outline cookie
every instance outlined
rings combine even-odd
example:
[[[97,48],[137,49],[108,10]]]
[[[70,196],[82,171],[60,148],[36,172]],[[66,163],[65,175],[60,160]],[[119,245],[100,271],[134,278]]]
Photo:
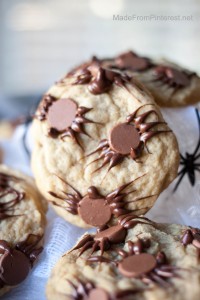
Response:
[[[176,138],[165,122],[158,107],[149,93],[139,84],[124,74],[102,68],[96,60],[85,67],[76,69],[52,87],[43,98],[36,113],[32,129],[34,140],[34,146],[32,158],[32,167],[38,187],[44,197],[50,201],[57,213],[68,221],[81,227],[95,226],[100,227],[114,222],[122,214],[132,211],[136,214],[143,214],[150,209],[159,195],[170,183],[176,177],[179,161],[179,153]]]
[[[156,61],[149,58],[143,57],[131,51],[128,51],[120,55],[113,59],[105,59],[100,62],[108,67],[125,71],[132,76],[144,84],[144,85],[152,94],[154,98],[158,105],[168,107],[176,107],[190,105],[199,102],[200,96],[200,78],[197,74],[169,61],[164,60]]]
[[[32,179],[25,175],[1,165],[0,168],[0,295],[1,295],[22,282],[28,275],[35,261],[38,257],[42,250],[45,221],[46,203],[41,200],[41,196],[37,191]]]
[[[163,224],[155,223],[143,217],[138,218],[132,215],[122,216],[117,225],[91,235],[89,234],[84,235],[75,247],[61,258],[54,268],[48,282],[46,292],[48,300],[53,300],[57,299],[64,300],[131,300],[133,299],[138,300],[142,299],[151,300],[187,300],[189,299],[198,300],[200,296],[200,265],[199,261],[200,245],[200,231],[196,229],[174,224]]]

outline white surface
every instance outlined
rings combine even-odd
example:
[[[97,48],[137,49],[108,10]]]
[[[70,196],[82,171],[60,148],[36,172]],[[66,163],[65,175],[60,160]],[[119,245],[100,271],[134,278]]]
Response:
[[[74,245],[77,240],[85,231],[66,222],[55,214],[50,208],[47,215],[48,221],[45,237],[45,248],[38,262],[25,282],[3,297],[2,300],[45,300],[45,286],[51,270],[61,255]],[[174,183],[161,195],[153,208],[147,215],[157,221],[179,223],[200,227],[200,174],[196,174],[196,185],[192,189],[186,174],[176,193],[172,193]],[[175,132],[179,142],[181,153],[185,154],[186,151],[192,153],[196,146],[198,139],[198,128],[194,108],[192,107],[185,109],[165,109],[163,113],[170,126]],[[20,125],[11,141],[2,141],[1,144],[6,151],[5,162],[10,166],[25,172],[31,174],[28,159],[22,145],[22,136],[25,129]],[[28,140],[31,138],[28,135]]]

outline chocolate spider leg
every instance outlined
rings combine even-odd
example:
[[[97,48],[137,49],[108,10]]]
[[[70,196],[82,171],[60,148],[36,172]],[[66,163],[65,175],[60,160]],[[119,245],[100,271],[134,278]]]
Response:
[[[152,154],[147,147],[146,143],[147,143],[148,140],[152,138],[152,137],[161,133],[165,133],[172,132],[171,130],[161,130],[157,131],[150,131],[146,132],[141,135],[141,140],[144,144],[144,145],[146,148],[149,154]]]
[[[77,215],[78,209],[77,210],[77,205],[79,201],[76,196],[74,198],[72,194],[70,194],[63,192],[65,195],[66,196],[70,198],[66,198],[62,196],[60,196],[53,192],[49,191],[48,193],[55,198],[56,198],[63,201],[69,205],[69,207],[64,207],[60,205],[53,201],[49,201],[54,205],[62,207],[64,209],[74,215]]]
[[[64,198],[60,196],[53,192],[49,191],[48,192],[49,194],[55,198],[62,200],[64,200]]]
[[[68,207],[64,208],[66,207],[61,207],[63,208],[70,213],[74,215],[77,215],[78,214],[77,209],[78,208]]]
[[[159,284],[161,287],[165,288],[169,288],[171,285],[171,283],[167,282],[159,276],[157,275],[153,272],[152,271],[149,275],[150,278],[153,279],[154,282]]]
[[[125,189],[130,185],[136,181],[147,175],[147,173],[144,173],[144,174],[127,183],[123,185],[119,188],[115,189],[115,190],[108,194],[107,194],[106,199],[108,202],[111,198],[112,200],[114,196],[115,197],[118,195]],[[132,190],[131,192],[133,192]],[[127,192],[126,194],[128,194]]]
[[[140,109],[146,106],[152,105],[154,104],[146,104],[144,105],[143,105],[136,109],[133,113],[129,114],[126,118],[126,122],[129,123],[133,121]]]
[[[109,161],[108,160],[109,165],[108,169],[101,182],[102,185],[102,183],[111,169],[116,166],[122,162],[124,158],[123,155],[119,154],[115,153],[117,154],[113,154],[115,155],[111,156],[111,158],[108,157]],[[105,165],[103,164],[100,168],[101,168]]]
[[[149,220],[148,218],[135,215],[132,213],[124,215],[122,215],[122,216],[118,218],[118,223],[122,226],[124,226],[124,224],[133,219],[139,219],[147,221],[152,223],[153,225],[153,221]]]
[[[90,256],[96,251],[97,251],[97,250],[99,247],[99,241],[95,241],[92,246],[92,247],[91,251]],[[101,253],[101,255],[102,255],[102,254]]]
[[[70,128],[68,128],[67,131],[62,134],[61,135],[60,137],[62,141],[65,137],[69,137],[73,139],[71,140],[74,140],[83,151],[83,147],[80,143],[76,135],[76,132],[74,131]]]
[[[116,76],[114,81],[114,85],[115,83],[118,87],[122,88],[129,93],[134,97],[134,96],[126,85],[126,81],[121,78]],[[138,99],[137,97],[138,102],[142,102]]]
[[[82,196],[78,190],[76,189],[70,184],[62,178],[60,176],[56,175],[64,184],[69,186],[75,193],[77,196],[77,198],[78,196],[81,200]]]
[[[108,146],[106,149],[102,149],[100,154],[98,158],[96,159],[95,159],[89,163],[87,164],[85,168],[86,168],[90,165],[93,164],[93,163],[106,158],[108,155],[106,154],[109,154],[110,149]],[[96,153],[96,150],[95,151]]]
[[[115,250],[117,254],[121,256],[123,259],[129,256],[128,255],[128,254],[125,250],[121,249],[117,249]]]
[[[130,220],[126,225],[126,223],[122,226],[126,229],[130,229],[137,225],[138,224],[150,225],[154,226],[150,223],[149,223],[141,221],[136,220],[132,219],[134,220]]]
[[[153,121],[155,122],[141,123],[139,126],[140,133],[144,133],[148,131],[156,126],[160,124],[166,124],[166,122],[165,122]]]
[[[92,172],[92,174],[96,173],[98,171],[110,162],[110,156],[106,156],[105,158],[104,156],[104,160],[100,167],[99,167]]]
[[[106,249],[107,249],[106,246],[109,245],[109,242],[107,238],[103,238],[101,243],[100,243],[101,257]]]
[[[86,132],[82,126],[83,125],[77,122],[75,122],[73,121],[71,125],[71,129],[77,133],[80,133],[85,135],[89,137],[90,138],[92,137]]]
[[[85,156],[84,155],[84,159],[86,157],[88,157],[96,153],[101,150],[103,150],[103,148],[108,147],[109,147],[109,143],[107,139],[102,139],[99,143],[98,147],[94,151],[90,153]]]
[[[172,87],[172,91],[168,98],[169,101],[176,93],[180,88],[179,84],[178,86],[174,87]]]
[[[68,282],[73,290],[72,293],[72,295],[70,295],[69,294],[70,299],[72,297],[76,299],[74,300],[78,300],[80,295],[79,296],[79,292],[77,288],[77,287],[71,280],[67,279]],[[68,296],[68,295],[65,295],[67,296]]]
[[[87,242],[92,241],[93,241],[93,237],[91,235],[87,234],[86,236],[79,241],[77,245],[73,248],[72,249],[69,253],[70,253],[75,250],[82,248]]]
[[[149,105],[153,106],[153,104],[146,104],[139,107],[139,108],[134,111],[134,112],[127,116],[126,121],[128,123],[132,122],[135,118],[136,119],[136,123],[145,121],[145,120],[149,114],[153,112],[154,113],[158,116],[157,112],[153,110],[148,111],[137,117],[137,113],[138,113],[140,109],[146,106],[150,106]]]
[[[87,263],[88,262],[94,263],[92,262],[98,262],[103,263],[101,262],[110,263],[114,263],[113,260],[102,256],[93,256],[86,259]]]
[[[84,246],[81,248],[78,256],[80,256],[87,250],[91,248],[92,245],[93,247],[94,241],[89,241],[87,242],[86,242]]]

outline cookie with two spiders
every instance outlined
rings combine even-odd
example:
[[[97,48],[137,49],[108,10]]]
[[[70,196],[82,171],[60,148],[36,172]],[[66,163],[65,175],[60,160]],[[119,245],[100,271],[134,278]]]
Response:
[[[163,299],[170,300],[187,300],[189,299],[198,300],[200,292],[200,266],[199,262],[200,244],[200,232],[198,229],[180,225],[155,223],[142,216],[138,217],[132,214],[128,214],[119,218],[117,225],[100,230],[93,234],[85,234],[78,242],[74,248],[63,255],[54,268],[48,282],[46,291],[48,300],[53,300],[57,299],[64,300],[134,300],[144,299],[149,300],[158,300]]]
[[[80,227],[101,227],[115,222],[119,216],[125,213],[133,212],[138,215],[146,213],[153,205],[159,195],[173,180],[176,176],[179,163],[179,151],[175,136],[164,120],[159,108],[152,97],[141,84],[119,71],[111,71],[101,67],[97,61],[92,61],[89,65],[78,68],[74,71],[69,73],[61,80],[56,83],[44,96],[35,114],[32,129],[34,140],[34,147],[32,157],[32,167],[38,188],[59,215],[68,221]]]
[[[98,61],[102,66],[112,70],[125,72],[126,75],[132,76],[144,85],[151,93],[159,106],[168,107],[180,107],[193,104],[199,102],[200,96],[200,78],[197,73],[194,72],[180,66],[168,60],[164,59],[156,60],[138,55],[138,54],[132,51],[128,51],[123,53],[122,53],[113,58],[98,59],[97,57],[93,57],[90,61]],[[86,66],[91,62],[87,62],[82,66]],[[72,70],[73,74],[77,69]]]
[[[0,169],[0,295],[2,295],[25,280],[39,256],[43,249],[43,238],[45,225],[46,221],[45,214],[47,208],[46,201],[43,200],[31,178],[17,171],[15,171],[1,164]]]

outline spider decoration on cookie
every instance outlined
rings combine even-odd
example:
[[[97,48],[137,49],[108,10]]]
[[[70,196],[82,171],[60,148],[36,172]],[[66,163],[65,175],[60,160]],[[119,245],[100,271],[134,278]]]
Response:
[[[105,290],[100,288],[96,288],[94,284],[90,281],[85,282],[79,279],[76,279],[77,283],[78,284],[74,284],[71,280],[67,280],[73,291],[72,292],[71,299],[76,300],[94,300],[98,299],[107,300],[111,300],[108,294]]]
[[[117,225],[109,227],[105,226],[104,228],[100,229],[98,229],[96,234],[92,235],[88,234],[83,237],[79,242],[72,250],[72,251],[77,250],[79,250],[79,256],[80,256],[87,250],[91,249],[90,253],[88,253],[89,257],[92,257],[92,254],[96,251],[100,250],[102,258],[102,262],[106,262],[107,258],[103,257],[104,252],[112,248],[113,245],[125,242],[125,239],[127,235],[127,230],[134,227],[138,224],[145,224],[152,225],[153,227],[153,222],[148,219],[149,218],[135,216],[135,215],[131,213],[129,214],[123,215],[119,218],[118,223]]]
[[[185,246],[192,244],[195,247],[199,250],[199,254],[200,252],[200,229],[196,228],[192,228],[185,230],[181,239],[182,244]]]
[[[178,173],[178,177],[177,175],[178,180],[174,188],[174,192],[176,191],[181,183],[181,182],[186,174],[188,175],[189,181],[192,186],[194,186],[196,182],[195,172],[200,172],[200,160],[199,162],[200,154],[200,115],[198,109],[195,109],[197,120],[198,124],[199,134],[197,145],[193,153],[189,154],[191,153],[186,152],[184,157],[184,155],[182,154],[180,154],[180,164],[181,168],[179,172]]]
[[[85,130],[84,125],[87,123],[92,123],[101,124],[84,117],[85,114],[92,110],[92,108],[88,108],[83,106],[78,106],[74,100],[70,98],[62,98],[57,100],[53,96],[48,95],[43,98],[41,105],[39,109],[39,114],[37,118],[42,121],[46,119],[49,126],[49,130],[48,133],[51,137],[56,138],[59,136],[63,139],[66,137],[70,137],[81,147],[82,147],[80,143],[78,138],[79,134],[84,134],[90,137],[88,133]]]
[[[128,296],[132,295],[132,296],[140,291],[139,289],[130,290],[132,289],[123,290],[119,291],[114,294],[110,295],[110,293],[109,293],[102,288],[94,286],[96,285],[90,281],[85,282],[77,278],[75,278],[77,283],[76,284],[71,281],[72,280],[67,280],[72,289],[72,293],[70,296],[72,300],[95,300],[99,299],[104,300],[125,300]]]
[[[99,157],[91,162],[86,166],[88,166],[96,162],[104,160],[101,166],[94,170],[93,173],[101,169],[108,164],[108,170],[106,174],[114,167],[122,163],[125,158],[129,156],[137,162],[137,158],[141,156],[141,155],[145,146],[149,154],[150,153],[147,147],[147,142],[155,136],[162,133],[171,132],[170,130],[158,130],[152,131],[151,129],[155,128],[158,125],[164,125],[167,123],[160,121],[146,122],[146,119],[153,114],[158,117],[159,116],[156,110],[151,109],[141,114],[137,114],[142,107],[152,104],[147,104],[140,107],[135,111],[127,117],[126,123],[120,123],[111,129],[109,139],[105,139],[101,140],[96,150],[88,154],[86,157],[99,153]]]
[[[18,204],[21,200],[23,200],[25,196],[25,193],[17,191],[17,190],[13,188],[10,184],[11,181],[16,181],[20,180],[18,178],[4,173],[0,173],[0,221],[1,221],[8,218],[15,217],[19,216],[20,215],[16,215],[8,214],[8,212],[13,212],[14,208],[14,206]],[[5,201],[4,202],[4,198],[8,196],[8,195],[11,196],[11,200]],[[1,199],[3,200],[1,203]]]
[[[155,256],[149,253],[145,252],[151,245],[151,241],[148,239],[139,239],[135,242],[129,241],[127,243],[128,247],[128,251],[126,251],[121,248],[112,247],[110,251],[115,258],[104,257],[103,255],[91,256],[86,259],[89,264],[98,263],[110,263],[116,267],[117,267],[119,273],[124,277],[130,278],[135,278],[140,280],[146,285],[156,284],[164,287],[168,287],[171,285],[168,279],[174,277],[178,277],[177,270],[178,272],[179,268],[168,264],[166,256],[164,252],[158,252]],[[119,256],[121,256],[121,259],[114,259]]]
[[[127,51],[129,52],[122,53],[122,54],[115,58],[115,62],[113,66],[114,68],[118,68],[122,70],[129,70],[139,72],[145,71],[153,67],[153,64],[149,58],[139,56],[135,53],[131,51]]]
[[[74,85],[83,85],[87,84],[89,92],[95,95],[98,95],[110,91],[113,85],[114,84],[130,92],[126,85],[131,83],[131,78],[126,74],[122,72],[116,70],[112,70],[107,68],[102,67],[101,61],[99,60],[96,57],[88,64],[83,65],[68,74],[67,77],[71,77],[76,79],[71,83]]]
[[[172,94],[169,96],[171,97],[179,90],[186,87],[190,85],[191,81],[191,77],[195,75],[195,73],[192,73],[188,71],[182,70],[177,69],[173,67],[161,65],[159,65],[153,69],[154,79],[151,81],[156,82],[161,82],[162,85],[165,85],[173,89]]]
[[[117,249],[117,253],[122,257],[122,260],[118,261],[117,264],[118,269],[121,274],[122,275],[129,278],[135,278],[139,279],[144,283],[148,285],[154,283],[159,285],[163,287],[169,287],[171,284],[167,280],[173,277],[177,277],[179,276],[175,273],[180,269],[176,267],[168,264],[166,256],[164,252],[158,252],[155,256],[149,253],[144,252],[150,245],[150,240],[145,240],[139,239],[135,242],[129,241],[127,242],[128,246],[128,253],[122,249]]]
[[[42,99],[39,105],[34,117],[38,119],[39,121],[43,121],[47,119],[48,112],[51,105],[56,101],[57,101],[57,98],[49,94],[45,94]]]
[[[5,285],[14,286],[22,282],[27,276],[35,261],[43,249],[42,247],[37,247],[42,238],[41,236],[30,234],[25,241],[18,243],[13,247],[10,246],[9,243],[3,240],[0,240],[0,254],[2,254],[0,258],[0,289]]]
[[[119,187],[110,193],[105,196],[101,195],[98,191],[96,187],[92,186],[88,188],[87,193],[84,197],[71,185],[59,177],[59,178],[63,183],[71,188],[73,192],[69,193],[63,190],[61,196],[49,190],[49,194],[55,198],[63,201],[68,205],[64,206],[52,200],[53,205],[60,206],[70,213],[74,215],[79,215],[84,222],[89,225],[97,227],[101,227],[107,224],[111,220],[112,216],[119,217],[130,212],[126,207],[129,203],[140,201],[144,199],[156,196],[156,195],[145,196],[131,200],[125,201],[125,197],[132,193],[136,191],[136,190],[127,191],[129,192],[123,191],[127,188],[137,180],[146,175],[146,173],[132,181]]]

